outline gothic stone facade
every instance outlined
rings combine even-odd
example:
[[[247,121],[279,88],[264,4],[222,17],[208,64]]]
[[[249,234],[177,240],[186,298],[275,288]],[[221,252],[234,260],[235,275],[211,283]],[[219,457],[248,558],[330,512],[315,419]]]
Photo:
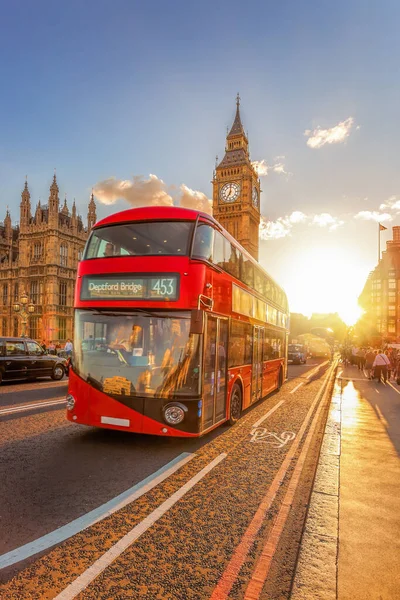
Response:
[[[257,260],[259,252],[260,197],[260,181],[257,173],[250,160],[248,139],[241,121],[238,95],[236,114],[232,127],[226,138],[225,154],[223,159],[216,167],[213,179],[213,215],[230,234],[237,239],[242,246]]]
[[[0,223],[0,336],[20,336],[22,331],[21,315],[14,312],[13,307],[14,303],[19,301],[21,295],[24,291],[35,307],[34,313],[29,316],[26,334],[35,339],[63,343],[66,339],[73,337],[73,306],[75,281],[78,261],[80,260],[89,233],[96,220],[96,206],[92,195],[89,203],[87,227],[84,227],[82,219],[76,212],[75,201],[70,212],[66,201],[60,211],[59,190],[55,174],[50,189],[48,205],[43,206],[38,202],[33,216],[31,212],[30,192],[26,181],[21,197],[19,226],[12,226],[11,217],[8,210],[2,226]]]

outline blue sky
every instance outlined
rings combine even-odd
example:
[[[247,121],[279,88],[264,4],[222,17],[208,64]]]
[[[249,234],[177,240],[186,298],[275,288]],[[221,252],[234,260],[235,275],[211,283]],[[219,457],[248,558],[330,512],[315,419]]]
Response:
[[[0,0],[0,133],[0,220],[8,204],[15,222],[26,173],[34,205],[39,197],[46,203],[54,166],[57,170],[61,196],[66,192],[70,203],[75,196],[80,211],[86,216],[86,203],[92,186],[112,176],[124,180],[153,173],[170,187],[184,184],[209,196],[215,155],[223,156],[226,127],[232,124],[237,90],[242,96],[242,119],[249,133],[252,160],[284,165],[284,173],[271,170],[262,180],[262,214],[271,222],[300,210],[308,220],[294,226],[284,238],[263,241],[261,260],[285,286],[292,286],[286,275],[293,250],[304,242],[307,251],[327,242],[350,255],[361,252],[363,258],[357,263],[364,279],[376,259],[376,224],[372,217],[355,220],[359,211],[379,211],[379,205],[400,194],[398,161],[400,68],[399,3],[354,1],[268,2],[144,2],[126,1],[12,2]],[[308,147],[305,130],[331,129],[350,118],[354,120],[345,140],[315,148]],[[335,230],[312,227],[309,220],[325,212],[342,222]],[[112,206],[99,206],[99,216],[127,206],[123,200]],[[396,224],[397,212],[391,211],[389,225]]]

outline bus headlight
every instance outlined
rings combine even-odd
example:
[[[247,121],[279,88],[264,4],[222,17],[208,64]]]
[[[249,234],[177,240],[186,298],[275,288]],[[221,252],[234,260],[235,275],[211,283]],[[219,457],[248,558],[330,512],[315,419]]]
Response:
[[[70,394],[69,393],[66,397],[66,406],[67,410],[73,410],[75,406],[75,398]]]
[[[187,412],[187,407],[182,404],[178,403],[172,403],[174,404],[169,404],[165,406],[163,410],[164,414],[164,419],[168,424],[173,425],[178,425],[183,421],[185,416],[185,412]]]

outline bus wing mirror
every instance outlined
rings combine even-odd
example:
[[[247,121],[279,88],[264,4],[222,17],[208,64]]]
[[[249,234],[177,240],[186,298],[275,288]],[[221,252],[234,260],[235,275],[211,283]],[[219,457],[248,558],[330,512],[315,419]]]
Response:
[[[190,334],[202,334],[204,331],[204,311],[200,310],[192,310],[191,313]]]

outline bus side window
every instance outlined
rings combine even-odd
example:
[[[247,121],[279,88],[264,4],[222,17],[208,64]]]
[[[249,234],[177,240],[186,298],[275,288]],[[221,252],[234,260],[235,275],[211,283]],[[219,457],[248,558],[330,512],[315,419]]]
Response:
[[[215,230],[214,236],[213,263],[223,269],[225,265],[224,256],[224,243],[225,239],[221,233]]]
[[[194,257],[201,258],[212,262],[213,255],[213,251],[214,229],[210,225],[200,222],[197,226],[195,236],[192,255]]]
[[[239,279],[239,252],[237,248],[227,240],[225,238],[224,242],[225,250],[225,270],[233,276]]]
[[[254,287],[254,266],[252,262],[245,256],[243,256],[243,261],[241,265],[241,279],[244,283],[250,287]]]

